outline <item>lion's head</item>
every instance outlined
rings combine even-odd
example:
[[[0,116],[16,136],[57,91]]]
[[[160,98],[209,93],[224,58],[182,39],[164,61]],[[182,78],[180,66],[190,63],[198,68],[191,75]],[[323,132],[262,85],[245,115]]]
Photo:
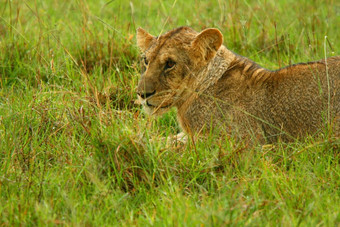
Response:
[[[142,52],[142,74],[138,85],[137,92],[140,102],[144,107],[147,113],[160,115],[174,106],[179,107],[192,87],[191,85],[195,82],[195,76],[199,70],[210,62],[222,44],[223,37],[219,30],[215,29],[207,29],[199,33],[188,27],[180,27],[158,37],[154,37],[141,28],[137,29],[137,44]]]

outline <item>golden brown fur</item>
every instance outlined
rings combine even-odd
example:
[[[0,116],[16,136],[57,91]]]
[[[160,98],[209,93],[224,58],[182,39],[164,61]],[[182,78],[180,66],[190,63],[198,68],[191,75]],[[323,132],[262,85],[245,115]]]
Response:
[[[188,27],[179,27],[159,37],[153,37],[141,28],[137,30],[137,43],[143,53],[144,64],[141,78],[137,90],[138,96],[146,111],[150,114],[162,114],[173,106],[178,109],[178,120],[183,130],[188,133],[195,134],[213,129],[232,134],[241,138],[247,138],[251,137],[272,142],[280,139],[287,141],[309,134],[321,133],[329,124],[337,137],[339,136],[340,94],[340,57],[334,57],[314,62],[294,65],[275,71],[266,70],[248,59],[233,53],[222,45],[223,35],[216,29],[207,29],[199,33]]]

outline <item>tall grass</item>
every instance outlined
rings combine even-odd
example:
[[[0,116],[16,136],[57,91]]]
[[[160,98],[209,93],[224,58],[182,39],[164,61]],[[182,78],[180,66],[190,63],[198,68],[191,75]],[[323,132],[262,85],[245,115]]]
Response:
[[[168,145],[162,138],[179,133],[174,110],[159,119],[152,119],[144,115],[134,101],[139,72],[138,51],[135,45],[135,29],[140,26],[156,35],[178,26],[188,25],[198,30],[208,27],[217,27],[223,32],[225,45],[231,50],[248,57],[271,69],[297,62],[315,60],[339,54],[340,4],[336,1],[263,1],[153,1],[101,1],[14,0],[0,2],[0,226],[83,225],[91,226],[120,225],[264,225],[311,226],[315,225],[336,226],[340,224],[340,192],[339,139],[332,137],[307,138],[301,142],[255,147],[236,142],[233,138],[219,138],[215,135],[196,143]]]

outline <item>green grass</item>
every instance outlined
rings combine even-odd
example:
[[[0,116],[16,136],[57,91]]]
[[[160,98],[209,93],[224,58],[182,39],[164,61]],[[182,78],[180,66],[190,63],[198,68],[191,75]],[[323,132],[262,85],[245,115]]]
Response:
[[[52,225],[85,226],[135,225],[178,226],[222,226],[226,225],[273,226],[340,226],[340,169],[339,140],[326,135],[290,144],[279,143],[274,146],[248,146],[231,138],[217,138],[213,135],[194,144],[168,146],[162,138],[177,133],[179,129],[174,110],[159,119],[150,119],[134,104],[135,90],[139,76],[138,50],[135,44],[135,30],[141,26],[155,35],[182,25],[188,25],[198,30],[208,27],[217,27],[224,33],[224,45],[235,52],[248,57],[270,69],[298,62],[315,60],[340,54],[340,5],[338,1],[305,1],[285,0],[253,1],[249,0],[215,1],[158,1],[154,0],[136,1],[34,0],[5,0],[0,3],[0,226],[39,226]]]

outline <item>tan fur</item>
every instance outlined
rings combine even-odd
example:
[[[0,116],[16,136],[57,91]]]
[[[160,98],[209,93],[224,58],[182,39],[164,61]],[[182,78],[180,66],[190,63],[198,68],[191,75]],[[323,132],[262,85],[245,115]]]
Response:
[[[182,128],[186,133],[195,134],[212,130],[217,130],[221,133],[232,134],[240,138],[256,138],[270,142],[280,139],[290,141],[308,134],[313,134],[324,132],[325,126],[331,126],[335,135],[339,137],[340,109],[340,57],[333,57],[315,62],[294,65],[275,71],[266,70],[248,59],[233,53],[222,45],[223,35],[216,29],[207,29],[199,33],[188,27],[180,27],[158,37],[153,37],[141,28],[137,30],[137,43],[143,53],[144,64],[142,75],[137,90],[138,96],[146,111],[150,114],[160,115],[175,106],[178,110],[178,119]]]

